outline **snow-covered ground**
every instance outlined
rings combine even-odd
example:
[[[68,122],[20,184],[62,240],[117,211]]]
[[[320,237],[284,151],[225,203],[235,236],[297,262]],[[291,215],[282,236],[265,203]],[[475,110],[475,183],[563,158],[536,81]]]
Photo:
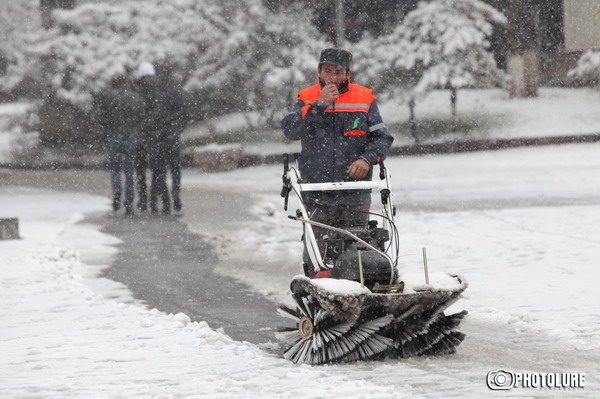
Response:
[[[585,372],[585,389],[573,390],[515,389],[501,394],[507,397],[596,397],[600,394],[600,300],[597,263],[600,253],[600,144],[576,144],[570,145],[439,156],[388,159],[393,178],[401,239],[402,272],[421,273],[421,247],[427,247],[431,272],[456,272],[466,277],[470,286],[454,308],[470,310],[461,330],[468,336],[454,356],[328,366],[297,366],[249,344],[236,342],[202,322],[191,322],[184,314],[167,315],[127,300],[123,303],[112,298],[124,288],[92,279],[98,268],[109,263],[115,239],[99,233],[96,226],[77,224],[85,213],[109,211],[108,199],[95,196],[3,187],[0,191],[0,217],[19,216],[22,240],[0,242],[0,397],[268,397],[366,397],[387,398],[410,397],[459,397],[478,398],[496,393],[486,388],[486,373],[502,368],[514,372]],[[286,218],[279,195],[281,167],[264,166],[216,174],[201,174],[191,170],[184,174],[184,185],[247,194],[248,211],[258,217],[258,222],[244,222],[218,246],[222,261],[237,264],[236,273],[257,290],[278,301],[287,301],[287,285],[293,275],[300,273],[300,226]]]
[[[495,368],[544,372],[567,370],[587,373],[588,387],[576,396],[597,392],[600,354],[600,295],[597,289],[599,278],[596,260],[600,254],[600,164],[597,156],[600,144],[578,144],[537,148],[525,148],[494,152],[389,159],[387,165],[393,173],[400,231],[403,271],[417,274],[422,270],[421,247],[428,248],[430,270],[460,273],[471,283],[463,299],[454,306],[455,310],[468,309],[470,313],[462,328],[468,337],[456,356],[446,359],[408,361],[416,369],[443,369],[435,377],[415,384],[431,386],[432,380],[442,379],[444,384],[463,386],[458,392],[469,397],[479,397],[478,377]],[[237,235],[227,234],[229,245],[222,246],[220,257],[227,260],[219,270],[226,274],[235,263],[236,274],[257,290],[277,301],[286,301],[289,277],[300,272],[301,230],[297,223],[287,219],[278,196],[281,168],[274,165],[221,174],[188,176],[185,183],[226,190],[235,187],[241,192],[254,192],[259,199],[252,210],[261,217],[260,223],[241,223]],[[418,394],[435,397],[440,391],[427,392],[426,388]],[[545,395],[549,392],[521,392],[520,395]],[[389,362],[402,369],[407,365]]]
[[[452,139],[488,139],[555,136],[596,133],[600,132],[600,118],[594,105],[600,103],[600,91],[590,88],[539,88],[538,97],[521,99],[511,98],[506,90],[498,89],[478,89],[458,91],[457,111],[459,118],[470,120],[472,124],[482,124],[477,128],[472,130],[467,138],[462,134],[441,136],[436,139],[442,141]],[[416,120],[430,119],[447,120],[449,126],[451,120],[450,91],[437,90],[432,92],[417,103],[415,111]],[[399,106],[390,101],[381,104],[382,117],[387,124],[406,122],[409,117],[408,106]]]
[[[52,192],[35,189],[3,187],[0,193],[0,217],[19,216],[21,240],[0,241],[0,385],[0,398],[83,397],[87,398],[134,397],[173,398],[178,397],[245,398],[251,397],[292,398],[299,394],[305,397],[368,396],[392,397],[392,387],[380,386],[367,380],[348,377],[341,368],[331,374],[328,367],[316,368],[293,365],[250,344],[233,341],[223,333],[213,330],[204,322],[191,322],[185,314],[168,315],[133,304],[118,302],[97,293],[97,284],[88,280],[101,264],[107,265],[114,250],[111,246],[117,240],[97,232],[98,226],[77,224],[87,212],[109,211],[107,198],[81,194]],[[121,287],[104,282],[102,291],[113,292]]]
[[[600,114],[596,112],[600,104],[600,91],[592,88],[540,88],[538,98],[511,99],[507,91],[500,89],[482,89],[460,90],[458,94],[458,117],[473,127],[468,134],[450,132],[451,119],[450,92],[446,90],[433,91],[417,102],[415,113],[417,121],[435,120],[448,126],[448,132],[429,138],[425,132],[419,132],[423,143],[453,140],[478,139],[523,138],[600,133]],[[214,118],[190,127],[183,135],[184,140],[212,136],[228,136],[233,131],[242,131],[245,139],[244,150],[249,153],[268,154],[299,151],[299,142],[284,142],[279,129],[257,128],[250,127],[259,120],[256,115],[247,115],[238,113]],[[381,100],[379,104],[382,116],[386,124],[394,128],[399,124],[408,122],[409,110],[406,104]],[[412,145],[415,141],[408,132],[393,131],[397,136],[394,145]]]

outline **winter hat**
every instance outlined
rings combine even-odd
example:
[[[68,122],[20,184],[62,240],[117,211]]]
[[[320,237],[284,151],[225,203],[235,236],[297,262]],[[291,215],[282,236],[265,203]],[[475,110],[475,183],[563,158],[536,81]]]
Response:
[[[147,62],[142,62],[139,66],[137,70],[136,75],[139,79],[140,78],[144,76],[154,76],[155,74],[155,70],[153,65]]]
[[[350,65],[352,58],[352,54],[345,50],[338,48],[327,48],[322,51],[320,57],[319,66],[326,63],[336,65],[342,68],[350,69]]]

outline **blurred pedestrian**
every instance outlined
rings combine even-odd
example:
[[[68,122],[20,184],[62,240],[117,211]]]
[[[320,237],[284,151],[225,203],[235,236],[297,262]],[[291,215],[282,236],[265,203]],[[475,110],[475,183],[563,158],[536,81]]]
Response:
[[[157,105],[158,97],[158,88],[154,66],[147,62],[143,62],[138,67],[136,74],[137,79],[136,86],[138,90],[144,99],[145,104],[144,115],[140,138],[138,142],[135,164],[136,176],[136,182],[138,193],[138,208],[142,211],[146,211],[148,201],[147,178],[146,174],[149,166],[150,148],[150,138],[153,122],[152,116]]]
[[[113,194],[112,207],[115,212],[121,208],[121,200],[123,191],[121,173],[125,174],[125,199],[124,204],[126,215],[133,216],[134,188],[134,165],[137,148],[137,144],[144,113],[144,102],[142,98],[136,91],[126,75],[118,75],[111,80],[110,87],[99,95],[95,104],[98,120],[104,131],[107,139],[108,157],[111,175],[111,182]]]
[[[170,200],[166,182],[167,169],[166,164],[166,147],[159,141],[164,130],[165,118],[168,117],[164,97],[163,88],[160,84],[153,65],[147,62],[139,64],[137,73],[138,77],[137,86],[145,101],[145,113],[143,127],[144,146],[149,156],[149,164],[151,171],[150,194],[150,209],[153,214],[158,213],[158,200],[162,201],[162,214],[170,214]],[[145,173],[148,162],[148,155],[138,157],[138,189],[147,199]],[[139,204],[141,209],[145,201]]]
[[[183,93],[180,87],[168,73],[156,73],[154,67],[148,63],[142,63],[138,68],[137,74],[139,91],[145,99],[146,107],[143,130],[145,141],[145,147],[150,153],[151,183],[149,200],[151,213],[159,213],[159,202],[162,202],[162,214],[171,214],[171,194],[173,201],[173,209],[178,212],[183,208],[180,196],[181,186],[180,141],[181,132],[187,123],[187,115]],[[147,157],[139,156],[138,186],[140,191],[145,188],[140,179],[145,175],[141,169],[146,167],[144,161]],[[167,171],[171,172],[172,184],[170,193],[167,183]]]
[[[164,96],[164,129],[158,139],[164,149],[164,154],[166,166],[171,176],[171,194],[173,202],[173,209],[177,212],[181,211],[182,205],[180,193],[181,191],[181,134],[188,122],[188,114],[184,95],[180,85],[169,75],[164,74],[161,80],[162,92]]]

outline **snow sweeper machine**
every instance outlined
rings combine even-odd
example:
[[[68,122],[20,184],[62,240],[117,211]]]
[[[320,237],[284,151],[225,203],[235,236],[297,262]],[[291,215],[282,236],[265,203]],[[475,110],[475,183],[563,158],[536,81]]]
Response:
[[[429,281],[426,253],[423,248],[424,274],[398,273],[399,237],[394,221],[396,211],[390,184],[390,175],[383,162],[379,163],[379,180],[320,183],[303,183],[297,167],[290,167],[288,154],[284,154],[284,166],[282,195],[287,212],[289,193],[294,192],[300,204],[295,216],[288,217],[304,224],[304,238],[311,265],[317,273],[311,278],[300,275],[293,278],[290,287],[295,307],[282,305],[277,309],[279,314],[293,321],[294,325],[279,328],[275,335],[284,345],[284,357],[294,363],[317,364],[391,358],[403,358],[422,355],[440,355],[453,353],[465,337],[457,328],[467,312],[463,311],[448,315],[444,311],[458,299],[468,285],[462,276],[442,274]],[[380,213],[370,212],[370,220],[366,226],[348,224],[337,227],[311,220],[302,199],[302,193],[313,191],[334,191],[339,190],[375,190],[379,192],[382,208]],[[326,249],[323,256],[318,248],[313,227],[326,229],[328,233],[324,238]]]

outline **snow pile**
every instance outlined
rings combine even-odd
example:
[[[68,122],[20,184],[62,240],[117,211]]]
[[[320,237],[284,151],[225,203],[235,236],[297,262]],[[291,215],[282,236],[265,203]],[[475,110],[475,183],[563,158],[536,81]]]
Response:
[[[33,144],[37,143],[37,133],[25,134],[21,125],[20,121],[24,120],[27,113],[32,105],[28,103],[18,102],[16,103],[8,103],[0,104],[0,162],[5,162],[9,161],[13,153],[26,148],[30,148]]]
[[[318,279],[312,280],[312,283],[316,286],[322,289],[326,290],[332,294],[337,295],[348,295],[357,296],[363,294],[369,294],[370,292],[369,288],[361,287],[360,283],[352,281],[346,280],[342,280],[327,278]]]
[[[588,84],[595,84],[597,85],[600,80],[600,52],[596,50],[588,50],[580,57],[575,68],[569,71],[568,76],[572,78],[577,78]]]
[[[419,291],[436,291],[445,290],[452,291],[460,289],[465,279],[463,277],[459,277],[444,273],[437,272],[428,274],[429,284],[426,283],[424,273],[401,273],[400,278],[405,284],[403,293],[413,293]]]
[[[405,283],[403,293],[413,293],[418,291],[455,290],[461,289],[461,281],[454,276],[444,273],[429,273],[429,284],[425,284],[425,279],[424,274],[412,273],[404,273],[400,275],[400,280]],[[361,286],[359,282],[329,278],[312,279],[312,284],[334,295],[344,295],[357,296],[372,293],[369,289]]]

